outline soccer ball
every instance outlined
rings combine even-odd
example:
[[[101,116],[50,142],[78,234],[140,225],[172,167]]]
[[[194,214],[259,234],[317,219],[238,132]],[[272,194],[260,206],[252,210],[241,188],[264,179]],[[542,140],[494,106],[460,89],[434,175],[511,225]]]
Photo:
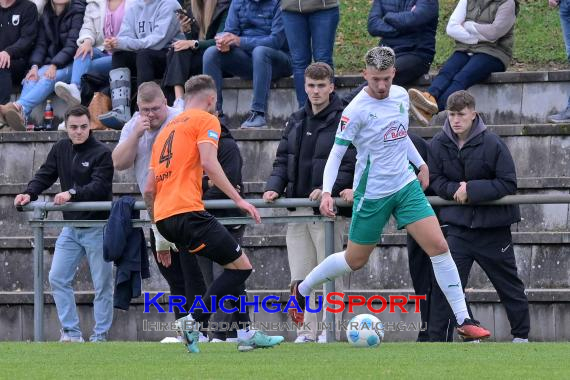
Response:
[[[384,337],[384,327],[381,321],[373,315],[369,314],[361,314],[352,318],[349,323],[346,332],[348,341],[352,346],[359,347],[376,347],[380,344]]]

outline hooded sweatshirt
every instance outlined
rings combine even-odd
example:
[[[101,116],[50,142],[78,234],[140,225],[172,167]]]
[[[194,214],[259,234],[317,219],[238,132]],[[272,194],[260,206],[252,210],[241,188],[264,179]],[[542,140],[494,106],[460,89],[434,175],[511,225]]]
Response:
[[[459,149],[458,139],[446,120],[442,131],[435,135],[431,142],[429,151],[430,187],[439,196],[445,199],[452,200],[455,193],[459,187],[460,182],[466,182],[469,205],[448,206],[442,207],[439,215],[441,223],[457,226],[471,228],[486,228],[507,227],[521,220],[518,205],[484,206],[477,203],[500,199],[505,196],[515,194],[517,189],[516,171],[512,157],[505,143],[495,134],[489,131],[478,115],[466,141]]]
[[[180,3],[176,0],[137,0],[125,14],[118,37],[118,50],[134,51],[144,49],[161,50],[170,46],[174,40],[185,39],[183,34],[179,31],[179,23],[175,13],[175,9],[181,9]]]

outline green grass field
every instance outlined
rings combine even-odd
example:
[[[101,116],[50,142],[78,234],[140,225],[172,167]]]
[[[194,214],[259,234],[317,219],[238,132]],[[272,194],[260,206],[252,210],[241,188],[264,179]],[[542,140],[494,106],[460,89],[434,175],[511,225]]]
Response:
[[[536,70],[554,68],[566,68],[567,62],[560,25],[558,9],[549,8],[546,0],[520,0],[520,10],[515,27],[514,61],[508,70]],[[357,73],[360,69],[359,63],[367,50],[378,43],[378,39],[369,35],[367,31],[367,19],[372,1],[368,0],[341,1],[341,19],[337,33],[335,48],[335,64],[339,72],[344,74],[351,73]],[[440,13],[436,42],[436,54],[432,69],[436,71],[442,65],[452,52],[454,44],[453,40],[444,32],[450,16],[458,0],[439,0]]]
[[[383,379],[387,378],[410,379],[455,379],[464,378],[483,379],[487,378],[512,379],[555,379],[570,378],[570,343],[536,343],[515,345],[511,343],[447,344],[385,343],[375,349],[364,349],[352,348],[346,343],[322,345],[314,344],[298,345],[287,343],[275,348],[244,353],[237,352],[235,343],[201,344],[201,354],[188,354],[181,344],[137,343],[124,343],[115,342],[103,344],[16,343],[0,343],[0,379],[61,379],[72,378],[107,379],[282,379]]]

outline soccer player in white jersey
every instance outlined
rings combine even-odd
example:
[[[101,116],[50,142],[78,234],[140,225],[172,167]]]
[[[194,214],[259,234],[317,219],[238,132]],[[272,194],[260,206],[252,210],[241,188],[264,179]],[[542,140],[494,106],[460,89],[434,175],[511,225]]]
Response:
[[[335,278],[362,268],[366,263],[381,237],[382,231],[390,216],[394,215],[399,228],[405,228],[431,258],[436,279],[447,299],[456,317],[458,334],[466,339],[481,339],[490,337],[490,332],[469,316],[458,272],[433,210],[422,191],[429,185],[429,170],[407,135],[409,99],[406,89],[392,84],[395,73],[395,55],[392,49],[385,47],[375,47],[367,52],[365,57],[366,67],[363,75],[369,84],[352,100],[343,113],[334,144],[325,167],[320,211],[325,216],[334,217],[334,201],[330,194],[338,172],[340,163],[350,142],[357,148],[357,161],[353,185],[354,195],[353,215],[349,233],[347,250],[333,254],[312,270],[304,280],[293,282],[291,292],[296,298],[301,309],[305,310],[305,298],[316,287]],[[296,323],[302,323],[305,313],[293,312],[291,316]],[[419,170],[417,177],[408,162],[413,163]]]

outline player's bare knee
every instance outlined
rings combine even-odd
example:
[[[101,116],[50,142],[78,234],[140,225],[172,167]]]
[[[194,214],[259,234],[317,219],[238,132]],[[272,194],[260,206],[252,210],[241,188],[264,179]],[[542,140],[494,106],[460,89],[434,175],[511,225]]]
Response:
[[[441,238],[431,244],[429,248],[425,251],[427,252],[429,256],[436,256],[445,253],[449,251],[449,248],[447,242],[445,238]]]
[[[346,255],[346,261],[350,268],[354,271],[355,271],[365,266],[368,261],[368,257],[356,256],[350,256]]]

